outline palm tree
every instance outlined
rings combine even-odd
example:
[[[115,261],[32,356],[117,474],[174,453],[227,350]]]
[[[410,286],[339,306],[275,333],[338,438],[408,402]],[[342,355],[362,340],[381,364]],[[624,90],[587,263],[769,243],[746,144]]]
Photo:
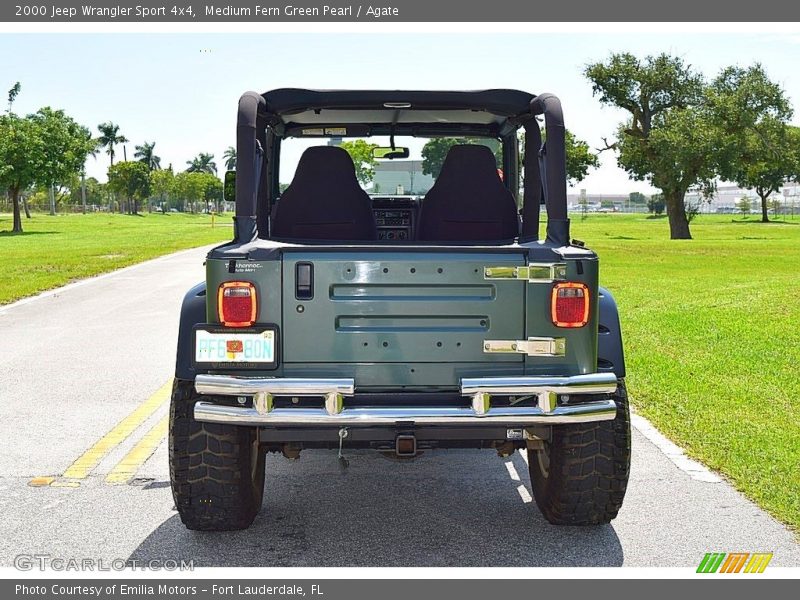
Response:
[[[7,111],[10,115],[12,112],[13,104],[15,101],[21,90],[21,86],[20,82],[16,82],[14,86],[8,91],[8,109]]]
[[[201,153],[196,157],[190,161],[186,161],[189,166],[186,170],[188,172],[203,172],[216,175],[217,171],[217,167],[215,162],[213,162],[214,156],[213,154]]]
[[[119,134],[119,126],[111,122],[106,122],[98,125],[98,130],[101,134],[98,140],[100,147],[106,148],[109,155],[111,164],[113,167],[115,154],[114,150],[114,146],[118,144],[123,144],[129,141],[127,138]]]
[[[83,214],[86,214],[87,210],[86,199],[86,167],[85,162],[81,167],[80,175],[81,177],[81,188],[82,210]],[[90,156],[96,159],[98,153],[99,153],[101,146],[99,139],[90,139],[94,147],[88,151],[87,158]]]
[[[229,146],[223,154],[223,159],[225,159],[226,170],[230,171],[236,169],[237,156],[237,152],[235,147]]]
[[[136,153],[135,151],[134,157],[146,165],[151,171],[160,169],[160,157],[154,154],[154,150],[155,142],[149,143],[145,141],[141,146],[135,146]]]

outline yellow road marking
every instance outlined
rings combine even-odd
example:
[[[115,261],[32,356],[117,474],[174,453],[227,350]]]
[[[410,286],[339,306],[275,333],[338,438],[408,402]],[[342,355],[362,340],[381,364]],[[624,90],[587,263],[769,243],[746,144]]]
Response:
[[[150,430],[120,461],[107,476],[105,480],[107,484],[119,485],[128,483],[134,476],[138,470],[153,453],[158,446],[165,435],[168,427],[169,415],[165,415]]]
[[[162,405],[169,399],[172,385],[172,381],[169,381],[115,426],[103,437],[74,462],[63,474],[64,479],[84,479],[101,461],[104,457],[122,442],[145,421]]]
[[[49,485],[52,487],[75,488],[80,487],[80,481],[60,481],[56,480]]]
[[[43,476],[39,477],[35,477],[29,481],[29,486],[34,487],[42,487],[49,486],[55,479],[55,477],[49,476]]]

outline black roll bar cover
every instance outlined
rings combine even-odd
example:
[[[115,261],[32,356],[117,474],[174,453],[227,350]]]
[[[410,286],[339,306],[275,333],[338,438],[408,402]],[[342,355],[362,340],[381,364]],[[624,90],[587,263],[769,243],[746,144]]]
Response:
[[[547,226],[547,242],[562,246],[569,245],[570,237],[567,204],[565,128],[561,102],[555,95],[548,93],[537,95],[531,102],[531,115],[543,114],[545,122],[546,138],[543,150],[543,171],[541,175],[544,185],[546,210],[548,219]]]
[[[522,213],[522,230],[520,242],[526,242],[538,240],[539,230],[539,216],[543,190],[543,184],[540,166],[540,152],[542,143],[541,132],[536,118],[532,116],[524,122],[525,142],[523,159],[524,175],[524,187]]]
[[[262,125],[261,118],[266,111],[266,101],[259,93],[248,91],[241,96],[238,105],[237,128],[237,169],[235,202],[234,235],[235,241],[245,243],[255,240],[258,235],[257,218],[257,182],[259,169],[258,134],[259,127]]]

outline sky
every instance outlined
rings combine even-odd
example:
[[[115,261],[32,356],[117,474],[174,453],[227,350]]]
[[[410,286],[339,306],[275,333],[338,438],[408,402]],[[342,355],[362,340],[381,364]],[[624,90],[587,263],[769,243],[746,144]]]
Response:
[[[239,34],[217,33],[52,33],[0,34],[0,89],[7,90],[20,80],[23,89],[13,109],[22,115],[46,106],[61,109],[96,133],[99,122],[114,121],[128,139],[127,156],[132,159],[135,145],[154,141],[163,166],[183,170],[187,161],[201,152],[214,153],[221,174],[224,149],[235,144],[236,103],[242,92],[287,87],[374,89],[453,89],[516,88],[534,93],[553,92],[562,99],[567,127],[594,148],[601,147],[627,113],[599,104],[582,72],[585,64],[604,59],[612,52],[628,51],[640,56],[665,52],[678,55],[711,78],[724,66],[762,63],[773,80],[779,82],[800,112],[800,35],[781,33],[610,33],[606,34],[568,33],[466,34],[460,33],[380,34],[258,33]],[[591,194],[653,192],[648,183],[631,181],[610,152],[601,153],[601,166],[575,187]],[[87,162],[87,174],[104,181],[110,158],[104,153]],[[282,181],[289,181],[296,156],[282,159]],[[800,114],[792,122],[800,126]]]

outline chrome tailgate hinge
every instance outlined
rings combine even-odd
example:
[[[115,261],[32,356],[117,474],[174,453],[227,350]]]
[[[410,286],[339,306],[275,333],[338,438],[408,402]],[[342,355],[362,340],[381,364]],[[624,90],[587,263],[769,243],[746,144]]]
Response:
[[[532,263],[526,266],[510,266],[488,267],[484,267],[484,279],[505,279],[524,280],[530,283],[549,283],[566,280],[566,274],[567,268],[566,263]]]

